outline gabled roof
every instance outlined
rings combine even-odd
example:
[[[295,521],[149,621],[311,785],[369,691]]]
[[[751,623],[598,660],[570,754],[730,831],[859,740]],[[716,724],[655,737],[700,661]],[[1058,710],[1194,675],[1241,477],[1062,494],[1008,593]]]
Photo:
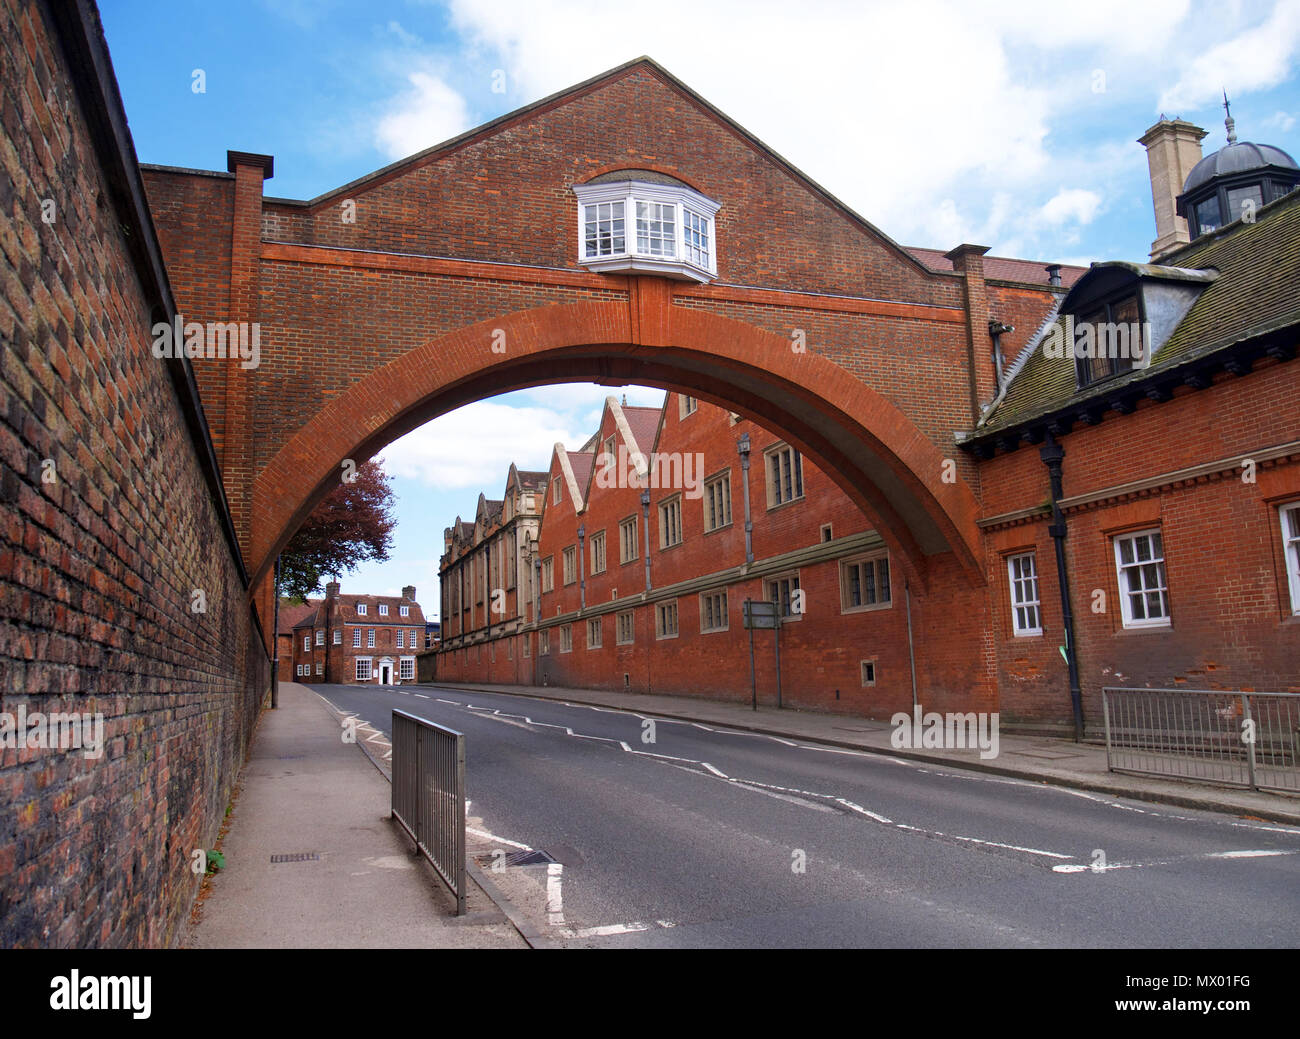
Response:
[[[997,279],[1046,285],[1050,283],[1047,271],[1048,262],[985,255],[982,259],[985,279]],[[943,250],[918,247],[907,247],[909,252],[933,269],[943,271],[954,271],[953,263]],[[1062,286],[1071,287],[1089,268],[1074,265],[1059,264]]]
[[[1255,223],[1238,221],[1163,258],[1166,264],[1093,264],[1088,277],[1102,277],[1126,269],[1135,278],[1152,278],[1205,287],[1147,366],[1079,389],[1073,357],[1049,358],[1041,348],[1063,316],[1049,323],[1011,368],[1011,380],[1000,402],[965,442],[1005,432],[1067,408],[1094,406],[1104,412],[1111,401],[1127,393],[1141,395],[1135,384],[1161,383],[1172,388],[1194,368],[1215,363],[1213,358],[1233,348],[1280,334],[1288,338],[1293,351],[1300,329],[1300,192],[1293,192],[1257,211]]]
[[[309,598],[305,603],[293,603],[282,598],[280,602],[277,633],[283,635],[291,635],[296,627],[314,622],[317,609],[322,600]]]
[[[623,407],[622,411],[631,432],[640,450],[648,455],[653,452],[656,446],[657,438],[663,407]]]
[[[340,594],[336,600],[338,621],[345,623],[368,624],[374,626],[381,624],[394,624],[402,626],[424,625],[423,609],[414,600],[399,596],[382,596],[359,594]],[[388,615],[380,615],[378,609],[379,604],[386,604],[389,608]],[[367,611],[364,615],[357,613],[357,606],[363,603],[367,605]],[[409,610],[408,616],[401,617],[400,606],[407,606]]]
[[[324,193],[308,201],[269,197],[264,200],[269,203],[313,208],[334,203],[337,199],[349,197],[417,168],[434,162],[493,135],[508,131],[514,124],[577,100],[610,83],[639,71],[646,71],[700,110],[826,203],[896,252],[899,257],[922,271],[931,270],[914,255],[680,80],[649,56],[641,56],[488,122]]]

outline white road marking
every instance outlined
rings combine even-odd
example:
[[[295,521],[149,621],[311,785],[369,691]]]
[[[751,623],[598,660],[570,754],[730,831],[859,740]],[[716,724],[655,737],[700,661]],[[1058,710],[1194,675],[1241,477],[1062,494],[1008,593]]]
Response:
[[[414,696],[418,698],[426,699],[427,700],[432,698],[424,694],[415,693]]]
[[[708,762],[699,762],[703,767],[707,769],[715,775],[724,778],[731,778]]]
[[[528,845],[495,835],[485,830],[470,827],[466,826],[466,832],[493,842],[506,845],[524,851],[532,851],[535,850]]]
[[[1270,857],[1295,854],[1295,851],[1283,850],[1240,850],[1212,853],[1205,857],[1226,859],[1245,858]]]
[[[563,912],[562,880],[563,866],[559,863],[550,863],[547,869],[547,906],[548,922],[553,926],[563,926],[565,922]]]
[[[1160,866],[1201,859],[1213,859],[1224,860],[1286,856],[1300,853],[1300,849],[1294,850],[1241,850],[1205,853],[1149,862],[1109,863],[1102,865],[1071,864],[1054,866],[1053,871],[1061,873],[1074,873],[1091,872],[1100,873],[1124,869],[1137,869]]]
[[[644,931],[649,930],[649,926],[642,923],[631,923],[574,929],[569,929],[564,932],[566,937],[580,938],[599,937]]]

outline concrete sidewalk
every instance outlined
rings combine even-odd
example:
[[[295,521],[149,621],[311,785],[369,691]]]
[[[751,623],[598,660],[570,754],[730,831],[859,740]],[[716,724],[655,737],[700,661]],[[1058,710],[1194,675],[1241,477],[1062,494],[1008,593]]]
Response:
[[[1105,746],[1056,738],[1001,734],[998,757],[981,761],[979,750],[899,750],[891,746],[892,725],[854,717],[760,706],[757,711],[742,703],[574,688],[450,683],[437,683],[429,687],[467,691],[485,691],[619,709],[655,716],[811,741],[921,761],[926,761],[1152,802],[1229,813],[1300,826],[1300,797],[1258,792],[1197,782],[1127,775],[1108,772]]]
[[[527,945],[491,899],[471,882],[465,917],[454,917],[454,899],[390,817],[391,786],[356,744],[343,743],[338,719],[315,692],[294,682],[280,685],[278,710],[263,712],[241,779],[239,792],[222,847],[226,867],[208,879],[209,891],[182,944],[192,948],[523,948]],[[316,860],[271,863],[272,855],[317,854]]]

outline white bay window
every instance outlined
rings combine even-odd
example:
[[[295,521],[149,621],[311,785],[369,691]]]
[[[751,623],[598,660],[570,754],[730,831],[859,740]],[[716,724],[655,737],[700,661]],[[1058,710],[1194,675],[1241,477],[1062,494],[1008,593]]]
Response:
[[[595,272],[633,270],[707,283],[717,276],[714,220],[719,205],[685,185],[634,180],[622,180],[574,185],[578,206],[579,261]]]

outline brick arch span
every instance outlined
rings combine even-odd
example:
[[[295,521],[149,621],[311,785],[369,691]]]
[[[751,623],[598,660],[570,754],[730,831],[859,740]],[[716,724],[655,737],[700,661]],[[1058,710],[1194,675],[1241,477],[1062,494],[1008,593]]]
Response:
[[[540,307],[468,326],[422,344],[368,375],[313,416],[277,453],[255,479],[249,548],[254,580],[261,580],[291,535],[338,478],[343,458],[367,458],[401,435],[459,406],[507,391],[562,382],[640,383],[678,390],[739,411],[780,434],[819,465],[864,512],[924,585],[930,557],[949,552],[974,586],[983,582],[976,498],[959,475],[951,484],[942,481],[944,458],[927,437],[893,404],[840,366],[812,352],[796,353],[789,338],[695,308],[672,306],[667,291],[631,307],[625,302],[588,302]]]

